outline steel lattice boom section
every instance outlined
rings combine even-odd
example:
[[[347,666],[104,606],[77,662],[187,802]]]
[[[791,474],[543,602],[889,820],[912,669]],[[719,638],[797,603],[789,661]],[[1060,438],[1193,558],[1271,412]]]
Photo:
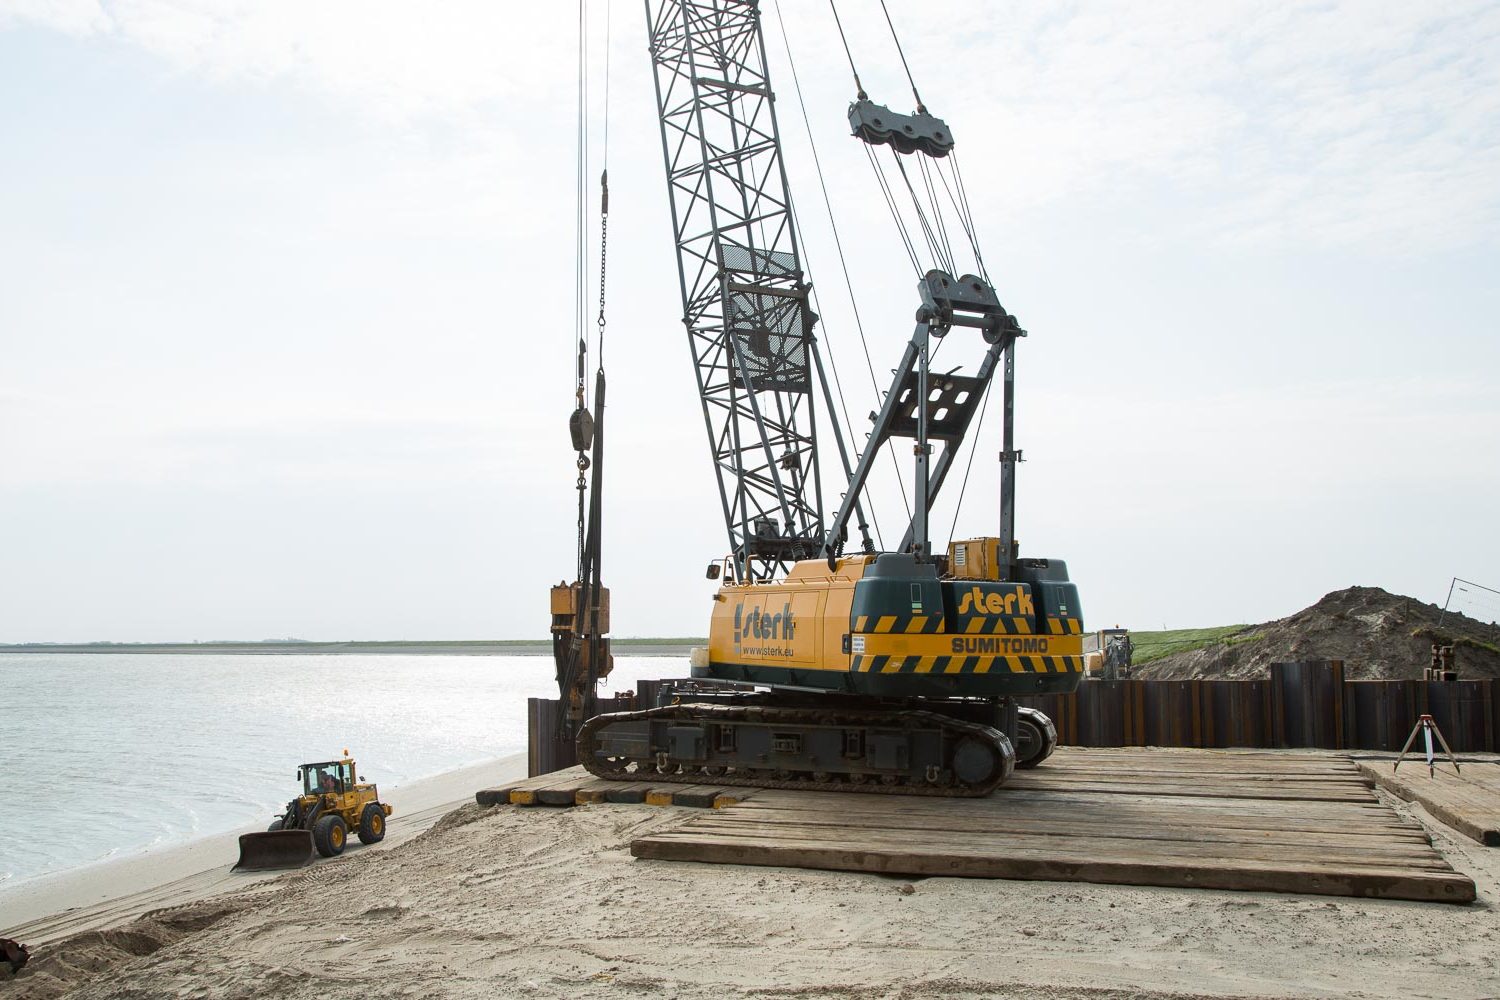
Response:
[[[741,576],[770,576],[790,561],[815,554],[822,543],[823,523],[814,406],[821,366],[812,332],[816,320],[798,253],[756,2],[733,0],[646,0],[653,68],[686,325],[731,546]]]

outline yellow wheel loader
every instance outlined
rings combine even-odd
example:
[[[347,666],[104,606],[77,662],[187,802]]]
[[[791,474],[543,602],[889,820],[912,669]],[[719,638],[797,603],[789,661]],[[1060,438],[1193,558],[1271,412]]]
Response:
[[[377,786],[356,778],[356,764],[345,749],[341,760],[302,764],[297,771],[297,780],[302,784],[303,793],[289,802],[285,812],[272,822],[267,832],[240,835],[240,855],[235,870],[260,870],[301,867],[313,862],[316,856],[333,857],[343,853],[351,829],[363,844],[374,844],[383,839],[392,807],[379,801]]]

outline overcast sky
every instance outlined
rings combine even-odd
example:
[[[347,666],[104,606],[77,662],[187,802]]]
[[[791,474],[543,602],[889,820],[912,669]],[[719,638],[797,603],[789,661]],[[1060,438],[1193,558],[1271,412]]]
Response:
[[[0,1],[0,641],[542,637],[548,629],[546,586],[573,573],[573,472],[565,425],[571,402],[576,15],[572,4],[145,0]],[[1441,603],[1453,574],[1500,588],[1500,7],[1492,2],[901,3],[890,4],[925,101],[955,132],[987,261],[1002,299],[1031,333],[1018,354],[1019,535],[1024,553],[1067,559],[1090,626],[1179,627],[1280,618],[1336,588],[1369,584]],[[618,635],[703,634],[712,590],[701,571],[726,546],[683,328],[640,3],[615,3],[610,26],[610,446],[605,563]],[[853,91],[826,3],[783,0],[782,10],[879,371],[899,359],[916,301],[912,275],[844,111]],[[767,7],[767,36],[786,152],[829,346],[844,372],[863,371],[773,7]],[[839,7],[870,96],[905,110],[910,98],[876,3],[846,0]],[[998,420],[987,422],[957,530],[959,537],[996,532]],[[606,5],[592,4],[597,130]]]

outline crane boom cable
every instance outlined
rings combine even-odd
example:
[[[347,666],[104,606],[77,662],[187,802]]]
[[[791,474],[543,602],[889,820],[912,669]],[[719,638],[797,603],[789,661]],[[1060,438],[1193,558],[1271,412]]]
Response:
[[[979,417],[975,429],[968,459],[955,507],[953,520],[950,529],[948,540],[950,547],[955,534],[957,522],[962,509],[962,505],[977,449],[979,438],[987,412],[987,406],[993,384],[993,380],[985,386],[985,392],[980,405]]]
[[[920,277],[923,272],[915,248],[880,164],[867,144],[861,144],[884,196],[887,206],[915,272]],[[894,442],[890,442],[891,446],[888,451],[898,481],[899,491],[908,520],[912,515],[900,466],[894,450]],[[866,347],[866,358],[878,410],[881,403],[880,389]],[[853,300],[852,285],[850,295]]]
[[[989,279],[972,222],[972,215],[966,201],[961,204],[955,196],[953,188],[939,165],[935,172],[958,216],[959,222],[969,242],[979,276],[988,283]],[[955,173],[955,187],[957,182],[956,161],[954,167]]]
[[[956,150],[950,154],[954,176],[954,181],[958,194],[959,202],[967,219],[967,227],[971,234],[976,256],[980,255],[977,234],[977,226],[973,219],[972,209],[963,178]],[[981,268],[981,274],[988,283],[989,279],[987,268],[983,263],[981,255],[978,262]]]
[[[586,12],[585,0],[579,0],[577,31],[577,97],[575,147],[575,263],[574,324],[577,355],[574,392],[575,396],[575,420],[587,413],[587,379],[588,332],[585,319],[586,285],[586,223],[587,211],[584,193],[587,167],[587,105]],[[576,579],[581,581],[585,574],[587,503],[584,453],[580,447],[575,463],[577,468]]]
[[[910,196],[926,242],[937,263],[952,272],[952,264],[946,261],[942,252],[942,247],[937,238],[936,234],[923,209],[920,197],[913,186],[900,153],[892,147],[891,152]]]
[[[860,81],[850,48],[842,26],[834,0],[828,0],[851,71],[856,86],[857,96],[860,100],[866,99],[867,95]]]
[[[605,314],[609,201],[608,176],[609,101],[610,83],[609,61],[610,51],[610,5],[606,3],[603,120],[602,170],[600,180],[601,196],[600,207],[599,284],[597,327],[597,363],[599,374],[604,372],[604,344],[606,328],[606,318]]]
[[[603,140],[602,159],[603,165],[607,170],[609,139],[609,113],[611,34],[611,4],[606,0],[605,7],[606,16],[605,25],[603,123]]]
[[[893,39],[913,92],[916,103],[916,110],[920,113],[926,113],[926,109],[919,94],[902,46],[886,5],[885,0],[881,0],[881,6]]]
[[[772,0],[792,76],[805,131],[809,142],[826,212],[840,264],[842,274],[870,378],[873,393],[878,405],[879,389],[857,299],[855,295],[839,229],[836,220],[800,83],[800,79],[795,63],[778,0]],[[849,415],[835,356],[830,343],[829,358],[844,419],[844,425],[852,435],[854,427]],[[882,549],[884,545],[877,515],[871,495],[866,490],[866,499],[870,506],[870,517]],[[892,461],[899,477],[899,465],[892,454]]]
[[[870,146],[861,144],[871,166],[872,172],[875,176],[905,249],[916,274],[920,277],[923,273],[919,257],[916,251],[907,226],[899,211],[895,198],[883,169]]]
[[[586,353],[587,345],[586,303],[587,299],[586,257],[587,225],[586,181],[588,158],[588,134],[587,27],[586,0],[578,0],[577,73],[577,108],[575,158],[575,327],[580,343],[580,351]],[[585,387],[581,371],[579,377],[580,389]]]
[[[932,171],[927,157],[919,157],[918,162],[929,204],[932,209],[938,235],[940,236],[949,265],[950,272],[957,272],[956,264],[945,218],[931,175]]]

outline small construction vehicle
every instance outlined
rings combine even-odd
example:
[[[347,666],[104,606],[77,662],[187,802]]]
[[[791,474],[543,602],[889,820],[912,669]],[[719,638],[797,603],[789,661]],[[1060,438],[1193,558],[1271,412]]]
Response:
[[[356,764],[345,749],[341,760],[302,764],[297,770],[297,780],[303,785],[303,793],[289,802],[284,813],[271,823],[267,832],[240,835],[240,857],[234,868],[240,870],[260,870],[302,867],[315,860],[315,855],[326,858],[342,854],[351,828],[366,846],[383,840],[392,807],[379,801],[377,786],[356,778]]]

